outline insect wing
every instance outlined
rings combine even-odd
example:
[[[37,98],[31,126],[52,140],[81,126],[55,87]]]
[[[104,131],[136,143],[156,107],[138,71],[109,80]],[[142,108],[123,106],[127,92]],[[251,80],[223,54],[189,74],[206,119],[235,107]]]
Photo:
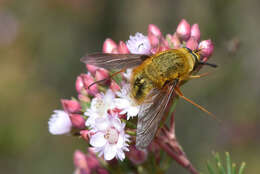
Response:
[[[131,68],[140,65],[143,61],[144,60],[149,57],[148,55],[136,54],[118,54],[100,53],[93,53],[81,58],[81,62],[85,63],[86,64],[94,65],[100,67],[110,70],[112,69],[116,69]]]
[[[174,85],[170,85],[172,86],[167,86],[168,90],[164,91],[157,89],[153,89],[148,96],[147,99],[144,104],[141,105],[141,108],[139,113],[138,116],[137,133],[136,138],[136,147],[140,149],[144,149],[145,148],[150,144],[153,139],[158,128],[158,126],[163,116],[165,110],[173,94],[174,90]]]

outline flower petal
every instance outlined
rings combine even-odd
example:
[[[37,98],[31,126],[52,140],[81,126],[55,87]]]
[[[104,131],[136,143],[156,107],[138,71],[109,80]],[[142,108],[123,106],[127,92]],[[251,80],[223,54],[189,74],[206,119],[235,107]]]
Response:
[[[118,119],[112,118],[114,119],[111,119],[112,126],[113,126],[119,131],[122,129],[122,125],[120,120]]]
[[[122,109],[130,107],[130,103],[127,99],[121,98],[117,98],[113,101],[115,102],[115,107],[119,108],[117,109]]]
[[[103,131],[107,129],[109,125],[109,121],[108,120],[106,116],[106,118],[100,117],[98,118],[96,118],[95,121],[95,128],[96,128],[101,131]]]
[[[104,133],[100,132],[99,132],[95,133],[95,134],[91,136],[90,140],[90,144],[95,147],[100,147],[104,146],[107,142],[107,141],[104,137]]]
[[[104,151],[104,156],[105,160],[111,160],[116,156],[117,150],[116,145],[106,144]]]
[[[117,153],[117,157],[122,161],[123,161],[125,157],[125,153],[120,149],[118,149]]]
[[[118,148],[122,148],[124,145],[124,140],[123,133],[121,133],[118,138],[117,144],[116,144]]]
[[[71,121],[68,114],[65,112],[61,110],[55,110],[48,122],[49,128],[49,132],[54,135],[59,135],[69,133],[71,129],[72,125]]]

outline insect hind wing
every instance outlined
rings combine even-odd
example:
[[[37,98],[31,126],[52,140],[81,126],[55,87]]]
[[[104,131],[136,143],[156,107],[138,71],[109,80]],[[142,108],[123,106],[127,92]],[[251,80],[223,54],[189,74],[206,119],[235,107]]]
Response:
[[[160,122],[162,118],[167,105],[171,98],[174,91],[174,86],[168,86],[168,89],[165,91],[160,91],[157,89],[153,89],[148,96],[149,99],[145,103],[141,105],[141,108],[139,113],[138,116],[137,133],[136,138],[136,147],[139,149],[144,149],[150,144],[154,137],[157,131]]]
[[[144,60],[149,57],[148,55],[134,54],[119,54],[101,53],[95,53],[87,55],[85,57],[81,58],[81,62],[84,62],[82,63],[93,65],[104,68],[109,70],[114,69],[131,68],[140,65],[143,61]]]

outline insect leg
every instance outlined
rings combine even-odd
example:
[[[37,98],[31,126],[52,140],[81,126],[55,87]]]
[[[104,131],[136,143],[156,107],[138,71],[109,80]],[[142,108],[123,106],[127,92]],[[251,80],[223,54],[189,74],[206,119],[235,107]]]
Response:
[[[202,73],[204,74],[196,75],[191,75],[190,74],[189,79],[194,79],[204,77],[210,74],[211,73]]]
[[[212,117],[216,120],[221,121],[219,120],[218,120],[216,116],[212,113],[208,111],[203,107],[197,104],[193,101],[185,97],[180,90],[178,86],[176,86],[175,89],[175,93],[180,97],[193,105],[202,111],[206,113]]]

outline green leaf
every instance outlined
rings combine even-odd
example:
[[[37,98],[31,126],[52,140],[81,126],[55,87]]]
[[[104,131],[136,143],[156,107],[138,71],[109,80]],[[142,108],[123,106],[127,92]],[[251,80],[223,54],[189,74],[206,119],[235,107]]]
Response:
[[[215,156],[216,164],[217,168],[219,172],[219,174],[225,174],[225,171],[223,165],[222,165],[219,153],[215,153],[214,156]]]
[[[230,156],[228,152],[226,152],[226,160],[227,170],[227,174],[232,174],[232,169],[231,171],[232,166],[231,165],[231,161]]]
[[[215,174],[214,170],[211,165],[209,161],[207,161],[207,166],[209,173],[210,174]]]
[[[236,172],[236,164],[234,162],[232,165],[232,174],[235,174]]]
[[[221,159],[219,153],[214,153],[213,151],[213,155],[215,160],[216,166],[216,171],[210,164],[208,160],[207,163],[207,168],[209,172],[209,174],[239,174],[243,174],[245,166],[246,165],[245,162],[242,163],[240,167],[238,172],[236,172],[236,164],[231,162],[231,158],[229,153],[227,152],[225,153],[226,159],[226,169],[225,166],[222,164]]]
[[[243,162],[240,167],[238,174],[243,174],[245,166],[246,165],[245,162]]]

